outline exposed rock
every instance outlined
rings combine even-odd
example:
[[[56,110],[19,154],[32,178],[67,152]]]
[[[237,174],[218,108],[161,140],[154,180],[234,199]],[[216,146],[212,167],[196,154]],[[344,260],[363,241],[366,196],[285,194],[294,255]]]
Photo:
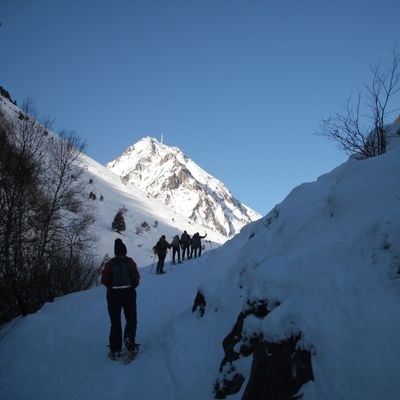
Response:
[[[311,353],[306,350],[297,349],[297,344],[301,336],[300,334],[278,343],[272,343],[262,340],[256,340],[253,344],[253,361],[250,375],[242,400],[294,400],[300,398],[297,394],[304,383],[314,379],[312,370],[311,359]]]
[[[198,310],[200,314],[201,318],[204,315],[206,306],[206,301],[204,296],[199,290],[196,295],[192,309],[192,311],[193,313],[197,311]]]
[[[300,332],[285,340],[276,343],[265,340],[262,334],[254,334],[250,337],[246,337],[243,333],[244,320],[251,314],[259,318],[266,318],[270,310],[267,301],[262,300],[248,305],[250,308],[240,313],[232,330],[223,341],[223,346],[225,354],[220,366],[220,376],[215,383],[214,387],[215,399],[222,399],[239,392],[245,380],[244,376],[236,370],[235,363],[240,357],[247,357],[253,354],[253,360],[250,374],[246,388],[243,395],[242,400],[293,400],[299,398],[297,394],[304,383],[313,380],[313,375],[311,361],[311,352],[301,349],[297,346],[301,336]]]
[[[12,100],[10,93],[5,89],[1,86],[0,87],[0,95],[2,96],[11,102],[15,104],[16,104],[16,102]]]

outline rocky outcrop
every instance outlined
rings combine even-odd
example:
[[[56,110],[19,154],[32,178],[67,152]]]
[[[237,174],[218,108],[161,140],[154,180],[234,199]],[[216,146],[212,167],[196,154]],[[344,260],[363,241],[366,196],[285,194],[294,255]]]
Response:
[[[253,351],[253,361],[250,375],[242,400],[257,400],[261,399],[278,400],[293,400],[301,398],[297,394],[304,383],[314,379],[312,369],[311,354],[308,350],[304,350],[297,348],[298,343],[301,338],[301,333],[277,343],[272,343],[259,338],[252,343]]]
[[[298,344],[301,337],[301,333],[294,334],[287,339],[276,342],[271,342],[265,339],[263,334],[253,334],[249,337],[242,331],[246,318],[251,315],[260,318],[266,318],[270,310],[267,301],[262,300],[250,304],[248,309],[240,313],[232,330],[223,341],[223,346],[225,355],[220,366],[220,375],[214,386],[215,399],[223,399],[240,391],[246,379],[242,372],[236,368],[235,363],[241,357],[253,356],[251,369],[243,395],[241,400],[294,400],[300,398],[297,394],[304,383],[314,379],[313,376],[310,351],[299,348]]]
[[[202,291],[198,291],[196,295],[192,309],[193,314],[194,313],[197,311],[198,311],[201,317],[204,315],[206,307],[206,301],[204,295],[200,292]]]
[[[12,103],[16,105],[16,101],[13,101],[9,92],[1,86],[0,87],[0,95],[4,97],[4,98],[8,100]]]

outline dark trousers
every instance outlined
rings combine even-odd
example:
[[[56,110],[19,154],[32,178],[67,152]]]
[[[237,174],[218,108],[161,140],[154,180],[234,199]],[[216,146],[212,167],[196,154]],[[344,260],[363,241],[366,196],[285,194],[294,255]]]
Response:
[[[175,263],[175,258],[177,252],[178,255],[178,261],[180,261],[180,247],[173,247],[172,250],[172,258],[174,265]]]
[[[194,254],[194,258],[197,258],[197,254],[198,254],[200,258],[202,250],[201,244],[200,246],[192,246],[191,249],[191,257],[193,257],[193,252]]]
[[[129,337],[134,343],[136,336],[137,322],[136,291],[132,288],[128,288],[124,289],[108,289],[107,294],[107,300],[108,308],[111,324],[109,339],[110,350],[113,352],[117,352],[122,350],[122,337],[121,314],[122,308],[124,312],[126,322],[124,332],[124,338]]]
[[[166,256],[166,254],[162,254],[160,255],[159,253],[158,257],[157,270],[157,272],[163,272],[164,263]]]
[[[189,252],[190,248],[190,245],[184,245],[182,249],[182,258],[184,261],[185,257],[185,252],[187,255],[188,260],[190,257],[191,259],[190,250]]]

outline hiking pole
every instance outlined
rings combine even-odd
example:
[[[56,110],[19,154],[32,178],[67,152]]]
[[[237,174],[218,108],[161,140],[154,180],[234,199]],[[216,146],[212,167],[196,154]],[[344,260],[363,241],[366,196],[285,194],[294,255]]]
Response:
[[[152,265],[150,273],[151,273],[152,275],[154,266],[155,260],[155,258],[156,254],[154,254]]]

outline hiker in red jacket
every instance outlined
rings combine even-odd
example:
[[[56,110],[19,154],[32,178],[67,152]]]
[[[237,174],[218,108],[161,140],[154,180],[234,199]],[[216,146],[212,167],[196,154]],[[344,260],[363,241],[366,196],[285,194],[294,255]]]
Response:
[[[137,349],[136,340],[137,317],[136,300],[136,287],[139,285],[140,277],[137,266],[134,260],[127,256],[127,248],[121,239],[116,239],[114,247],[115,257],[107,261],[102,272],[101,283],[107,287],[107,302],[111,325],[109,337],[109,346],[110,348],[109,357],[114,360],[118,358],[122,350],[122,340],[121,311],[123,308],[126,321],[124,332],[124,343],[128,351],[133,351]]]

